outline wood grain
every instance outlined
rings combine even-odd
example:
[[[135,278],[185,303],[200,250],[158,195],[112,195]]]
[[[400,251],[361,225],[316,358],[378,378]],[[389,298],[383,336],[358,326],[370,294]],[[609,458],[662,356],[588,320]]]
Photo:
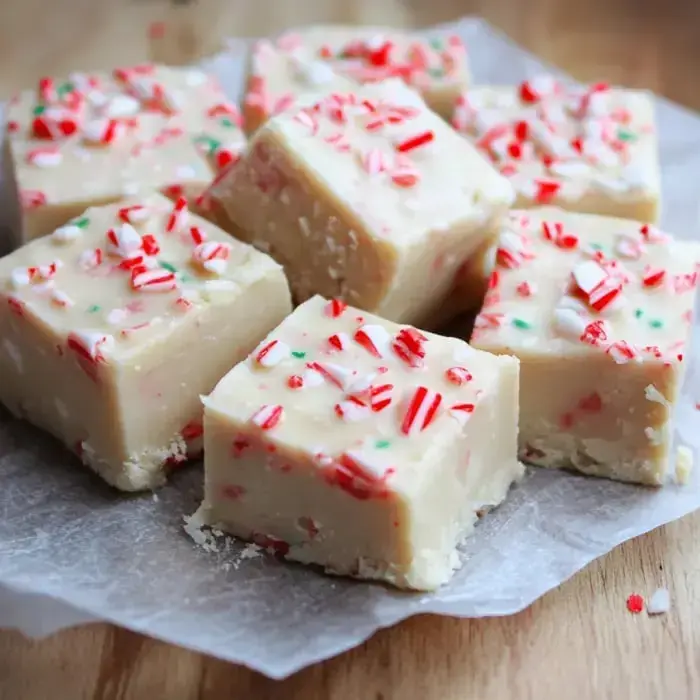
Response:
[[[66,631],[41,641],[30,641],[13,631],[0,632],[0,700],[166,698],[174,700],[195,698],[341,700],[533,698],[700,698],[700,514],[695,514],[618,548],[519,615],[501,619],[460,620],[423,616],[378,633],[360,648],[280,682],[267,680],[259,674],[103,624]],[[4,0],[0,5],[0,95],[7,95],[44,74],[124,64],[146,58],[145,28],[151,21],[166,18],[184,28],[182,51],[195,58],[226,35],[257,35],[312,21],[339,21],[421,26],[451,20],[468,13],[480,13],[527,48],[583,79],[600,79],[652,89],[686,105],[700,110],[700,3],[677,0],[591,0],[574,4],[568,0],[386,0],[255,0],[202,0],[194,7],[171,7],[157,0],[133,0],[129,3],[104,0]],[[625,598],[634,591],[649,595],[659,584],[669,586],[674,607],[663,617],[632,616],[625,609]]]

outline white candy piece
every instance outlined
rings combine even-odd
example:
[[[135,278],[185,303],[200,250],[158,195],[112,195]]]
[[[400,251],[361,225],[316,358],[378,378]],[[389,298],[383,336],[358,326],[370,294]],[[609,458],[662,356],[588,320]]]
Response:
[[[669,612],[671,605],[670,594],[667,588],[658,588],[647,601],[646,608],[648,615],[657,615]]]

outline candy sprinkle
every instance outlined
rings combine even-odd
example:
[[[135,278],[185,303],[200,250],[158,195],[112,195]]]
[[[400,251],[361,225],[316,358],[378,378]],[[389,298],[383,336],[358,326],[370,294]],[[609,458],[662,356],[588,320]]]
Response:
[[[423,431],[433,422],[442,401],[442,395],[423,386],[416,387],[416,389],[407,407],[401,426],[401,432],[409,436],[418,431]]]
[[[401,329],[396,335],[392,343],[392,348],[399,358],[411,367],[416,368],[422,366],[426,354],[425,349],[426,337],[414,328],[410,327]]]
[[[638,594],[631,594],[626,601],[626,606],[628,611],[633,614],[637,614],[641,613],[644,607],[644,600],[642,596]]]
[[[457,367],[452,367],[446,370],[445,374],[447,381],[460,386],[472,380],[473,378],[472,374],[464,367],[455,366]]]
[[[355,331],[353,338],[359,345],[376,358],[383,358],[389,343],[389,334],[383,327],[375,324],[365,324]]]
[[[251,418],[251,422],[252,422],[263,430],[270,430],[277,426],[283,420],[284,410],[281,405],[264,405],[255,412]]]
[[[396,150],[401,153],[405,153],[421,147],[433,141],[435,137],[434,132],[427,130],[427,131],[420,133],[401,142],[396,146]]]
[[[194,250],[192,256],[193,260],[201,265],[206,271],[220,275],[225,271],[230,253],[231,247],[229,243],[212,241],[199,244]]]
[[[449,410],[450,416],[457,420],[460,424],[464,425],[475,410],[475,405],[471,403],[458,403],[451,406]]]
[[[325,305],[324,311],[325,315],[331,318],[336,318],[340,317],[347,308],[348,305],[343,301],[338,299],[332,299]]]
[[[143,267],[135,267],[132,272],[131,285],[134,290],[146,292],[167,292],[177,289],[178,283],[176,276],[171,272],[156,270],[150,270]]]
[[[170,233],[172,232],[181,230],[186,224],[188,217],[188,207],[186,197],[180,196],[175,203],[166,223],[166,232]]]
[[[290,353],[290,349],[288,345],[282,341],[276,340],[272,340],[262,344],[254,353],[254,360],[257,365],[266,368],[273,367],[283,360],[289,357]]]
[[[666,614],[671,608],[670,594],[667,588],[658,588],[652,595],[648,601],[646,606],[648,615]]]
[[[147,207],[140,205],[134,205],[118,209],[118,218],[124,223],[134,224],[135,223],[140,223],[148,219],[150,213]]]
[[[99,362],[104,360],[103,350],[110,348],[114,343],[114,336],[102,334],[98,332],[84,331],[86,332],[73,332],[68,335],[67,342],[68,347],[73,350],[79,355],[93,362]]]

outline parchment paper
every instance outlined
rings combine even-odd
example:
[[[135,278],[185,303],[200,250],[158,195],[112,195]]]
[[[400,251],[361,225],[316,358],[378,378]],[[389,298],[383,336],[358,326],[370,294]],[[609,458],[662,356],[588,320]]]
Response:
[[[262,555],[246,556],[252,550],[222,537],[207,549],[195,545],[183,530],[183,514],[193,513],[200,500],[202,473],[198,464],[176,475],[171,484],[154,495],[126,497],[106,487],[50,438],[0,411],[0,622],[39,635],[92,619],[104,619],[158,638],[249,666],[277,679],[356,645],[380,628],[421,612],[470,617],[514,614],[618,544],[700,508],[700,484],[696,475],[686,487],[670,485],[659,491],[536,469],[511,494],[508,502],[485,518],[463,550],[465,564],[451,583],[432,595],[405,594],[376,585],[326,577],[313,570]],[[682,237],[700,238],[696,183],[700,165],[700,117],[659,98],[658,102],[665,200],[664,226]],[[478,21],[468,20],[457,25],[469,46],[477,81],[510,83],[541,72],[544,66]],[[700,396],[697,362],[692,363],[677,423],[678,438],[696,450],[700,442],[695,402]],[[230,67],[230,60],[214,62],[216,69]]]

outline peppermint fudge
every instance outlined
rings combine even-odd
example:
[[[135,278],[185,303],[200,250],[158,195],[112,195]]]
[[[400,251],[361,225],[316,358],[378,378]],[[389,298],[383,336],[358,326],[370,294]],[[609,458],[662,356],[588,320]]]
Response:
[[[452,122],[455,128],[466,135],[512,182],[518,194],[517,207],[555,205],[573,211],[634,219],[644,222],[656,222],[659,213],[660,179],[652,97],[647,92],[610,87],[602,83],[581,87],[571,87],[549,76],[543,76],[512,87],[476,87],[459,97]]]
[[[184,197],[173,203],[157,193],[91,209],[47,236],[32,242],[0,260],[0,401],[16,416],[26,419],[57,437],[109,483],[125,491],[148,489],[162,484],[168,468],[201,451],[202,433],[200,394],[210,392],[220,378],[239,361],[291,310],[288,288],[282,271],[269,257],[234,239],[199,217],[189,214]]]
[[[516,456],[518,409],[518,360],[476,351],[463,342],[391,323],[333,300],[315,297],[302,304],[204,399],[205,497],[200,512],[204,521],[300,562],[320,564],[329,572],[385,581],[402,588],[432,589],[447,581],[460,562],[454,547],[473,530],[477,517],[503,501],[511,485],[523,472]]]
[[[267,252],[285,267],[295,301],[302,302],[315,294],[339,299],[397,322],[434,325],[453,287],[456,270],[493,231],[496,222],[514,201],[512,188],[472,146],[429,109],[417,94],[396,79],[350,92],[331,94],[311,106],[275,116],[256,132],[243,158],[222,179],[211,195],[227,217],[226,230],[239,228],[238,236]]]
[[[678,399],[686,364],[700,257],[700,244],[673,240],[652,225],[599,216],[569,213],[555,208],[513,212],[484,264],[492,270],[484,303],[470,342],[474,347],[491,352],[517,356],[521,362],[521,382],[519,450],[522,460],[539,466],[571,468],[589,474],[645,484],[661,484],[667,475],[672,437],[671,413]]]
[[[200,71],[145,64],[116,70],[109,74],[73,74],[66,81],[42,78],[36,90],[24,92],[9,105],[6,126],[6,157],[11,161],[22,215],[22,242],[49,233],[91,206],[113,202],[128,196],[160,190],[172,198],[199,196],[219,170],[237,159],[245,143],[238,108],[229,102],[213,79]]]
[[[255,44],[250,63],[244,108],[246,130],[251,134],[269,117],[298,105],[298,97],[310,91],[323,90],[327,92],[352,89],[350,84],[378,82],[391,78],[399,78],[420,91],[429,106],[444,117],[449,118],[456,98],[468,85],[470,81],[466,50],[459,36],[435,34],[427,38],[393,29],[377,27],[332,26],[317,26],[285,33],[274,41],[264,40]]]

